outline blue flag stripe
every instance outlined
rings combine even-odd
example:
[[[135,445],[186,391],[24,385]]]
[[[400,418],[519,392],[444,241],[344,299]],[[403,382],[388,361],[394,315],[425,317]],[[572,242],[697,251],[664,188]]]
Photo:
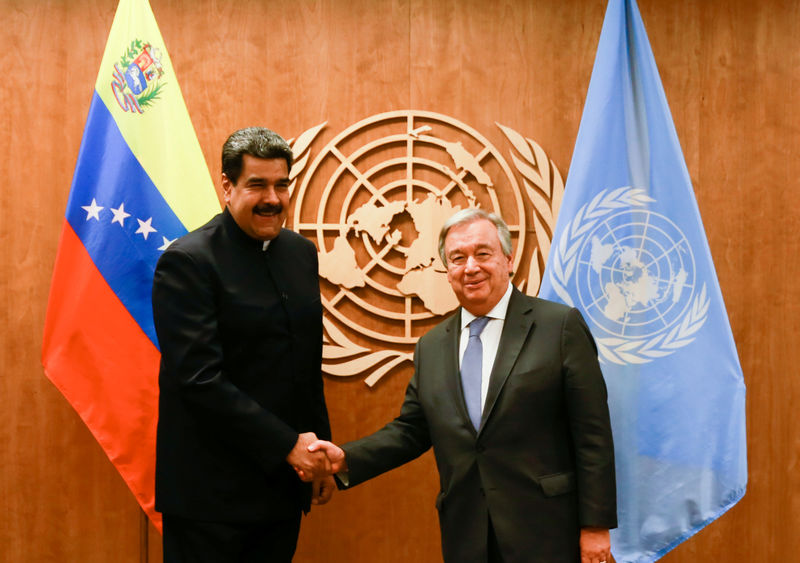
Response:
[[[153,275],[158,258],[167,243],[185,234],[187,230],[168,205],[124,140],[117,125],[102,100],[95,92],[92,100],[67,207],[66,219],[78,236],[106,281],[154,345],[158,347],[152,316],[151,297]]]

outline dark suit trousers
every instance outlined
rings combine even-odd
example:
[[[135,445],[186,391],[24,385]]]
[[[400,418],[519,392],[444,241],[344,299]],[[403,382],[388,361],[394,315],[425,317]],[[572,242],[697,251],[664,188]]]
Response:
[[[299,509],[296,517],[285,520],[237,523],[219,522],[208,522],[186,519],[167,514],[163,514],[163,563],[290,563],[295,552],[300,526],[301,513]]]

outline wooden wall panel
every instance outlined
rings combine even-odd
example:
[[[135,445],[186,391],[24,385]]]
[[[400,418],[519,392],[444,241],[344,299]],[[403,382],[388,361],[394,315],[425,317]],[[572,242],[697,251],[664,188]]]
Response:
[[[793,32],[800,20],[800,12],[795,2],[776,2],[754,6],[739,1],[730,6],[702,7],[703,28],[715,30],[700,41],[702,57],[700,93],[703,99],[699,128],[701,132],[698,196],[748,385],[747,409],[750,480],[747,495],[731,515],[730,521],[713,535],[698,537],[696,549],[731,549],[731,543],[765,562],[790,557],[800,546],[800,541],[794,531],[800,517],[798,463],[800,444],[794,405],[800,392],[796,368],[800,355],[795,344],[798,327],[800,288],[798,280],[798,188],[800,132],[798,126],[800,53]]]
[[[392,109],[423,109],[449,115],[474,127],[499,145],[502,140],[494,122],[505,124],[538,141],[566,176],[587,89],[605,7],[604,0],[309,0],[289,1],[151,0],[213,179],[219,178],[219,148],[231,130],[262,123],[289,137],[327,120],[321,143],[360,119]],[[800,397],[800,348],[793,343],[800,328],[799,233],[800,57],[796,38],[800,9],[793,0],[639,1],[698,199],[746,378],[750,480],[747,496],[726,515],[663,559],[671,563],[705,560],[790,560],[800,549],[800,437],[793,406]],[[116,5],[116,0],[0,0],[0,67],[5,70],[0,86],[0,172],[6,183],[0,191],[0,242],[5,260],[0,273],[0,396],[5,400],[0,423],[0,499],[0,561],[160,561],[158,536],[150,526],[149,543],[140,544],[140,514],[132,496],[78,417],[42,373],[39,357],[46,301],[59,232],[92,89]],[[303,525],[297,562],[440,562],[438,530],[433,498],[439,485],[431,454],[353,490],[338,493],[330,505],[314,509]],[[397,413],[410,372],[404,367],[369,389],[359,378],[327,379],[326,386],[335,438],[342,442],[370,433]]]

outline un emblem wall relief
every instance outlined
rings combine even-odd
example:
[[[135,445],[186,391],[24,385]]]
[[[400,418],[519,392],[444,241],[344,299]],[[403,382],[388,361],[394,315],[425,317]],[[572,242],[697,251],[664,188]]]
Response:
[[[296,160],[291,172],[292,207],[287,226],[315,242],[319,251],[321,293],[324,312],[323,372],[331,376],[361,376],[370,387],[400,365],[412,360],[415,341],[457,307],[438,253],[438,234],[444,221],[460,208],[478,207],[501,214],[510,227],[514,249],[514,284],[529,295],[537,294],[564,188],[560,172],[539,145],[507,125],[495,124],[504,142],[502,149],[491,143],[481,132],[451,117],[426,111],[404,110],[373,115],[335,134],[327,144],[320,140],[325,123],[312,127],[291,141]]]

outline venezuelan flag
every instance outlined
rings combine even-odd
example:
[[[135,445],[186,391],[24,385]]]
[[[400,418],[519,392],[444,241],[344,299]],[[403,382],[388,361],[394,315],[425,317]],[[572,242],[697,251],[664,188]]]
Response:
[[[149,517],[160,527],[160,517],[154,510],[155,435],[157,418],[159,349],[152,318],[151,293],[154,270],[160,253],[174,240],[202,224],[219,211],[219,205],[169,57],[148,0],[121,0],[116,12],[94,90],[68,202],[50,291],[43,345],[43,363],[46,374],[78,412],[114,464]]]

